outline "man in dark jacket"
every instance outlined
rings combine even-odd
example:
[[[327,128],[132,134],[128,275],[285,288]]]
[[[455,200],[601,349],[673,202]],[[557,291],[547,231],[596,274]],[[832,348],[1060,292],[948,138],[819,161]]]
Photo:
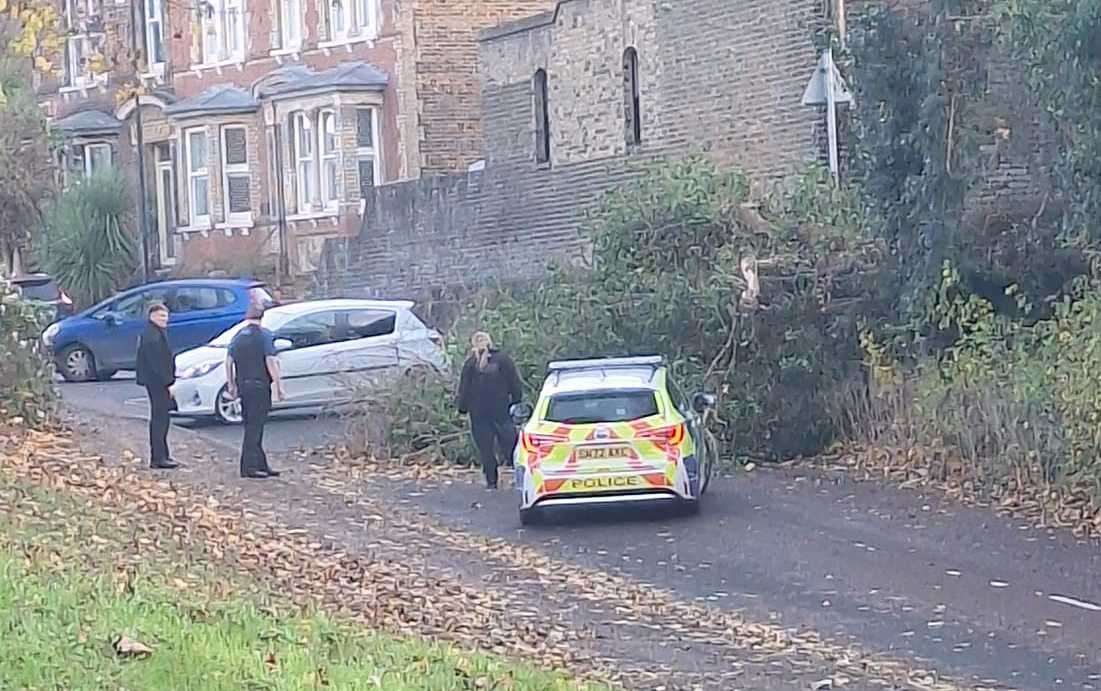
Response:
[[[471,339],[472,350],[463,367],[457,398],[457,406],[461,414],[469,414],[472,436],[478,450],[488,490],[497,489],[499,459],[506,466],[512,466],[512,457],[517,441],[517,431],[509,413],[511,406],[521,400],[522,384],[515,366],[509,357],[495,348],[488,334],[479,331]]]
[[[170,313],[165,305],[158,303],[148,307],[148,325],[139,340],[136,362],[136,379],[139,386],[145,387],[150,403],[150,467],[156,469],[171,469],[179,466],[171,459],[167,442],[167,436],[170,424],[170,412],[174,409],[175,359],[167,340],[166,331]]]
[[[257,479],[280,476],[279,472],[270,468],[263,446],[263,433],[267,418],[272,406],[273,392],[276,400],[282,399],[284,395],[279,366],[274,345],[274,334],[260,325],[264,307],[255,303],[248,308],[245,326],[234,336],[229,347],[226,362],[228,392],[231,397],[240,396],[244,427],[240,465],[241,477]]]

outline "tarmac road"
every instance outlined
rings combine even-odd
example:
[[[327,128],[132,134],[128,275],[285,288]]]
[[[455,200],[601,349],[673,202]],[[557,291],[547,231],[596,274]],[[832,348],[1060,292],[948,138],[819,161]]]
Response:
[[[776,467],[715,479],[700,516],[681,518],[650,510],[553,514],[545,525],[520,529],[513,494],[506,489],[493,493],[466,481],[401,483],[379,479],[391,495],[448,525],[540,548],[561,559],[674,591],[680,598],[743,611],[748,617],[818,634],[876,652],[917,660],[918,666],[949,675],[966,687],[1030,689],[1101,689],[1101,544],[978,509],[964,508],[938,495],[851,481],[842,474]],[[101,417],[143,418],[147,409],[132,380],[62,386],[68,404]],[[322,445],[340,433],[343,423],[328,417],[299,416],[276,420],[268,428],[269,448],[275,452]],[[240,429],[200,424],[191,428],[202,438],[220,446],[237,446]],[[293,473],[287,483],[307,482]]]
[[[123,373],[106,382],[74,383],[60,383],[63,400],[70,405],[102,415],[115,416],[144,420],[148,418],[148,403],[144,390],[135,385],[132,373]],[[345,429],[344,422],[330,415],[323,415],[317,410],[304,410],[291,413],[275,413],[265,430],[265,445],[269,451],[277,453],[322,446],[338,439]],[[176,419],[174,424],[192,429],[213,442],[239,448],[243,427],[229,426],[211,421]]]

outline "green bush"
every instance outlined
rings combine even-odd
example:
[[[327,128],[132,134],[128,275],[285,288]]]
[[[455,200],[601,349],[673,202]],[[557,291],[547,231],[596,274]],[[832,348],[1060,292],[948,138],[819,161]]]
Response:
[[[1084,281],[1053,307],[1053,318],[1028,324],[999,315],[988,300],[953,292],[960,279],[958,273],[947,265],[942,274],[942,286],[934,312],[938,327],[955,332],[954,342],[940,353],[920,360],[915,367],[903,369],[883,360],[883,352],[867,341],[868,363],[879,373],[899,373],[873,387],[866,398],[854,400],[848,412],[847,429],[851,439],[899,449],[916,447],[943,450],[959,459],[956,471],[976,487],[1083,487],[1101,502],[1101,300],[1100,286]]]
[[[41,342],[40,335],[46,323],[45,312],[20,299],[7,281],[0,280],[0,418],[12,424],[36,427],[48,424],[55,419],[57,396],[54,380],[54,366]]]
[[[881,309],[876,289],[875,246],[864,241],[858,198],[849,191],[832,188],[818,168],[753,204],[745,175],[723,171],[701,160],[691,159],[655,168],[637,182],[610,194],[592,218],[593,271],[585,274],[556,271],[530,287],[486,289],[468,300],[451,332],[454,373],[459,371],[471,333],[484,329],[515,360],[530,397],[536,396],[548,362],[556,359],[647,354],[665,354],[684,388],[715,391],[722,400],[719,435],[729,453],[748,453],[775,457],[814,453],[834,437],[828,412],[836,387],[861,373],[856,320],[873,317]],[[391,403],[378,402],[383,419],[393,420],[381,434],[391,454],[401,456],[442,439],[468,441],[456,433],[466,427],[451,407],[455,381],[445,381],[436,388],[402,389]],[[747,284],[740,262],[757,257],[763,285],[757,300],[742,300]],[[462,455],[457,447],[448,456]]]
[[[87,306],[110,296],[130,281],[139,267],[138,244],[128,224],[132,215],[133,201],[127,181],[120,172],[109,170],[79,180],[64,191],[47,213],[40,259],[42,264],[80,305]]]

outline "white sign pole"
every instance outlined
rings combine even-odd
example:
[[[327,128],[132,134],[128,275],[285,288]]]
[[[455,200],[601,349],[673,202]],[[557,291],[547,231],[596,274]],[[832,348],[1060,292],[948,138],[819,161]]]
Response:
[[[834,66],[831,46],[826,53],[826,75],[827,119],[829,162],[830,170],[835,183],[839,185],[839,172],[837,126],[837,119],[834,78]]]

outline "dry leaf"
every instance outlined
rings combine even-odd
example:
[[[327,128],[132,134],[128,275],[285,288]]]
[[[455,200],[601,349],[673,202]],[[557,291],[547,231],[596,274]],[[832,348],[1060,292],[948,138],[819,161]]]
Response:
[[[130,638],[125,635],[119,635],[114,640],[112,645],[117,655],[121,657],[147,657],[153,653],[152,649],[141,642]]]

